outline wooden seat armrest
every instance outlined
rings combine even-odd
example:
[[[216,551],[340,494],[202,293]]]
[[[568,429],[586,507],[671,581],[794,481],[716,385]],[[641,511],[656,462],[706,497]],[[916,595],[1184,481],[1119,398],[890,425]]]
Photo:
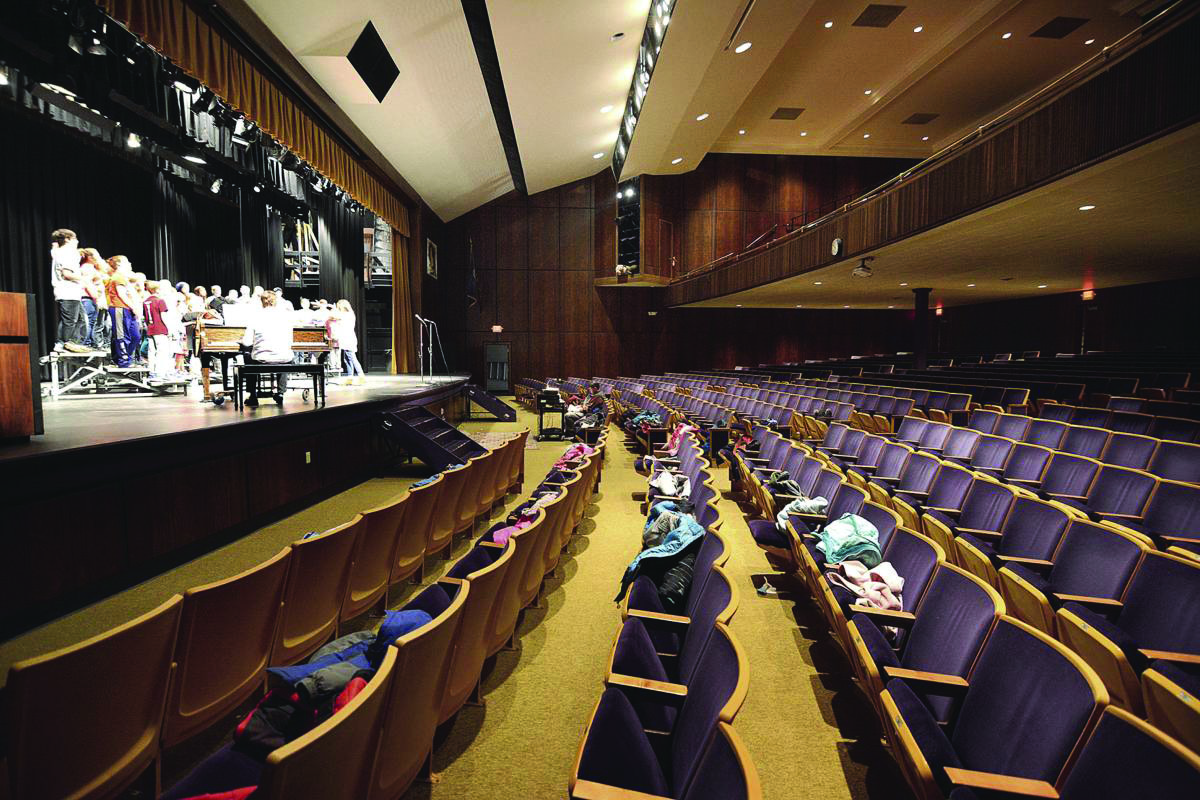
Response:
[[[927,511],[937,511],[949,516],[958,516],[962,513],[961,509],[957,509],[942,507],[926,506],[924,510]]]
[[[461,587],[467,583],[466,579],[444,576],[438,580],[437,583],[443,585]]]
[[[1053,567],[1053,562],[1048,560],[997,554],[997,558],[1005,562],[1010,562],[1035,567]]]
[[[912,612],[881,609],[873,607],[853,605],[850,610],[854,613],[860,613],[874,621],[878,624],[906,628],[911,627],[916,618]]]
[[[1059,600],[1065,602],[1076,602],[1086,606],[1094,606],[1108,608],[1121,608],[1122,602],[1114,599],[1054,592],[1054,596]]]
[[[1109,512],[1096,512],[1096,516],[1097,516],[1103,519],[1111,519],[1121,521],[1129,521],[1139,523],[1143,522],[1143,515],[1138,515],[1124,514]]]
[[[924,498],[928,498],[929,494],[928,492],[916,490],[908,490],[899,488],[896,490],[902,493]]]
[[[1174,536],[1172,535],[1159,534],[1158,538],[1164,541],[1168,542],[1187,543],[1196,544],[1199,540],[1195,537]]]
[[[765,458],[751,457],[747,457],[743,456],[743,460],[745,461],[757,463],[768,464],[770,460]]]
[[[790,512],[788,516],[797,517],[803,520],[807,520],[820,522],[826,520],[826,515],[822,514],[818,514],[797,512]]]
[[[841,460],[849,462],[854,462],[858,460],[858,455],[838,454],[835,457]]]
[[[1088,497],[1075,495],[1056,493],[1048,493],[1049,497],[1053,499],[1066,499],[1081,502],[1086,502]]]
[[[682,699],[687,696],[687,689],[685,685],[614,673],[610,672],[605,679],[606,685],[648,692],[664,698],[677,698]]]
[[[576,800],[671,800],[661,796],[585,780],[577,780],[570,792],[570,796]]]
[[[507,546],[494,542],[485,540],[479,543],[479,546],[498,549],[503,549]]]
[[[856,466],[859,469],[866,472],[873,472],[879,469],[878,465],[861,464]]]
[[[931,690],[936,693],[947,694],[958,696],[964,694],[969,687],[968,681],[959,676],[889,666],[884,668],[885,673],[888,678],[900,678],[924,690]]]
[[[980,538],[986,538],[999,539],[1003,536],[1001,532],[961,527],[956,527],[954,531],[962,533],[967,533]]]
[[[685,625],[690,625],[690,617],[678,615],[630,608],[627,614],[628,617],[635,617],[649,621]]]
[[[784,499],[791,500],[804,499],[797,495],[787,494],[776,494],[773,496],[777,499]]]
[[[1148,659],[1155,660],[1163,660],[1196,665],[1200,665],[1200,654],[1175,652],[1143,648],[1139,648],[1139,652]]]
[[[1048,798],[1057,799],[1059,795],[1054,786],[1045,781],[952,767],[945,767],[945,772],[952,783],[956,785],[984,790],[1024,795],[1030,797]]]

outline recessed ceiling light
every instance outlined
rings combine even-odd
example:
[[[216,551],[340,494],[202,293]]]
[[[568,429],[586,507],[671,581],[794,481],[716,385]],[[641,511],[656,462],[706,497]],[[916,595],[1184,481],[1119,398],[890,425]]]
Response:
[[[831,21],[826,21],[824,24],[824,28],[828,29],[833,27],[833,22]]]
[[[923,136],[921,140],[924,141],[928,141],[930,137],[927,135],[925,136]]]
[[[969,288],[973,288],[977,285],[974,283],[970,283],[966,285]]]
[[[895,307],[894,305],[890,305],[889,304],[888,309],[894,309]]]
[[[807,136],[807,131],[801,131],[800,134],[801,137],[803,137]]]
[[[632,198],[634,195],[634,191],[632,187],[630,187],[625,190],[624,195],[627,198]]]
[[[864,139],[868,139],[870,138],[870,134],[868,133],[864,133],[863,136]]]
[[[903,282],[898,285],[902,286],[908,286],[908,284],[907,282]]]
[[[923,30],[923,26],[917,25],[919,26],[914,27],[913,32],[916,33],[921,33]]]
[[[1089,205],[1083,205],[1079,207],[1078,211],[1088,211],[1093,210],[1096,206],[1088,204]]]
[[[735,53],[741,54],[749,50],[752,46],[752,42],[744,42],[735,47]]]
[[[609,113],[613,110],[614,106],[610,104],[605,104],[607,105],[602,106],[600,110],[601,113],[605,114]]]
[[[1037,288],[1042,289],[1047,288],[1048,285],[1046,284],[1039,284],[1037,287]]]
[[[739,129],[738,132],[739,135],[744,135],[746,134],[746,130],[744,129]]]
[[[682,162],[682,157],[676,157],[678,158],[674,158],[671,162],[672,165],[678,164]]]
[[[848,305],[844,305],[843,308],[846,309],[850,308],[850,306]]]
[[[864,95],[870,95],[874,92],[873,91],[872,89],[868,89],[864,90]]]
[[[624,32],[616,32],[610,36],[610,41],[615,42],[623,39],[625,35]]]
[[[1095,41],[1094,37],[1085,41],[1084,44],[1088,46],[1092,45]]]
[[[709,117],[709,113],[706,112],[701,114],[696,117],[696,121],[704,121]]]
[[[737,309],[738,308],[742,308],[743,307],[742,304],[736,304]]]
[[[802,304],[798,304],[794,307],[798,308],[802,308],[803,307]]]
[[[1001,38],[1006,40],[1010,38],[1011,38],[1012,34],[1011,32],[1007,32],[1003,34]]]
[[[822,281],[814,281],[814,285],[822,285]]]
[[[593,159],[599,159],[603,158],[605,154],[602,152],[598,152],[593,154]]]

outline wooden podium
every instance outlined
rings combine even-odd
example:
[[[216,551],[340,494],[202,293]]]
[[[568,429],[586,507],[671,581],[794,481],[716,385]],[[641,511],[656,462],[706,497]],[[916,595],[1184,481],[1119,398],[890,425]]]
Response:
[[[14,439],[28,439],[31,435],[43,433],[38,365],[39,357],[38,351],[35,294],[0,292],[0,441]]]

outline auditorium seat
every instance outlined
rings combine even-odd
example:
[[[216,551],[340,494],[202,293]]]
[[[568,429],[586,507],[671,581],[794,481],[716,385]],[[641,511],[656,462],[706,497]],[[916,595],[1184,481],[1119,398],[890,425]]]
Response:
[[[1141,675],[1141,686],[1147,721],[1165,733],[1177,739],[1194,753],[1200,754],[1200,666],[1183,664],[1157,659]]]
[[[1103,608],[1120,599],[1131,576],[1149,546],[1142,539],[1097,523],[1076,519],[1069,522],[1053,556],[1053,566],[1047,571],[1040,571],[1015,561],[1006,562],[998,573],[1000,587],[1010,614],[1050,635],[1056,633],[1055,610],[1069,599]]]
[[[919,529],[921,516],[925,507],[934,507],[939,509],[957,511],[961,508],[974,478],[970,471],[952,462],[942,461],[939,465],[933,480],[927,489],[906,489],[899,486],[892,498],[892,506],[910,526]]]
[[[1025,441],[1032,423],[1032,418],[1023,415],[1013,414],[1003,414],[998,418],[995,429],[991,432],[995,435],[1002,436],[1018,441]]]
[[[1053,493],[1053,498],[1087,513],[1092,519],[1134,523],[1140,522],[1146,506],[1158,483],[1158,479],[1146,472],[1113,465],[1103,464],[1084,497]]]
[[[545,545],[544,530],[546,517],[545,508],[540,508],[528,528],[514,532],[510,537],[507,546],[514,549],[513,556],[496,601],[496,605],[486,637],[488,656],[494,655],[513,639],[520,612],[525,606],[522,597],[523,577],[532,562],[536,562],[540,567]],[[505,546],[485,541],[478,546],[500,550]]]
[[[1144,713],[1138,675],[1155,659],[1186,662],[1190,659],[1200,659],[1200,563],[1149,549],[1134,572],[1118,605],[1099,614],[1084,603],[1070,601],[1057,611],[1058,637],[1079,654],[1099,673],[1115,703],[1136,713]]]
[[[968,420],[967,427],[983,434],[993,434],[1002,412],[979,408],[971,410]]]
[[[1047,418],[1031,419],[1027,434],[1023,437],[1026,442],[1043,446],[1058,451],[1068,431],[1068,425],[1064,422]]]
[[[1094,459],[1055,451],[1051,456],[1041,479],[1036,481],[1016,478],[1005,478],[1009,482],[1036,492],[1044,497],[1057,498],[1063,497],[1084,500],[1102,464]]]
[[[722,535],[709,529],[700,544],[693,567],[693,579],[689,587],[683,611],[684,616],[692,616],[706,581],[712,576],[711,566],[724,566],[730,555],[730,548]],[[665,609],[658,594],[656,584],[647,576],[638,576],[631,585],[622,612],[624,618],[634,610],[658,613],[664,613]]]
[[[1189,443],[1194,443],[1200,441],[1200,421],[1166,416],[1156,416],[1150,429],[1148,435],[1161,439]]]
[[[229,713],[264,686],[265,668],[269,665],[277,631],[284,586],[293,553],[289,546],[265,562],[229,578],[189,589],[185,592],[179,633],[173,658],[175,665],[165,712],[162,736],[163,747],[168,747],[183,741]]]
[[[341,621],[351,620],[376,605],[382,611],[386,606],[386,597],[393,569],[402,565],[410,574],[415,573],[423,560],[425,541],[424,531],[417,532],[405,525],[405,518],[412,496],[406,491],[397,498],[374,508],[363,511],[356,550],[351,564],[349,579],[340,614]]]
[[[1072,517],[1067,511],[1050,503],[1026,497],[1018,497],[1013,503],[998,537],[981,531],[962,531],[954,540],[954,561],[991,585],[999,586],[996,564],[1020,563],[1035,568],[1049,568],[1060,540]]]
[[[950,552],[953,546],[953,537],[963,533],[969,533],[978,536],[994,536],[998,538],[1016,498],[1016,492],[1008,486],[986,480],[978,479],[971,482],[960,509],[926,506],[922,519],[924,531]],[[930,518],[939,524],[935,526],[929,524]],[[945,531],[949,534],[942,539]]]
[[[761,784],[752,759],[733,727],[725,722],[718,722],[716,734],[712,737],[707,750],[701,760],[691,785],[680,800],[709,800],[714,797],[723,800],[762,800]]]
[[[892,678],[880,698],[894,753],[914,793],[920,798],[944,797],[957,785],[973,786],[979,772],[1036,780],[1059,786],[1065,768],[1092,721],[1109,700],[1105,688],[1093,671],[1059,642],[1010,617],[1000,617],[969,676],[959,709],[945,732],[937,725],[934,717],[912,687],[925,685],[914,679],[912,685],[902,678]]]
[[[352,563],[364,525],[364,518],[357,514],[353,520],[316,536],[295,541],[291,545],[292,557],[285,587],[274,649],[271,658],[272,666],[283,666],[299,663],[337,635]]]
[[[468,476],[462,489],[457,505],[453,535],[470,534],[473,530],[477,520],[490,506],[491,477],[498,461],[495,451],[489,450],[470,459],[468,463]]]
[[[981,437],[979,432],[966,428],[954,427],[948,436],[940,452],[942,458],[960,464],[969,464],[979,444]]]
[[[631,609],[619,630],[610,655],[605,681],[606,685],[620,684],[622,678],[637,678],[690,686],[698,664],[713,635],[716,623],[728,625],[736,612],[739,600],[735,585],[721,567],[711,566],[712,574],[707,576],[691,614],[686,616]],[[641,698],[635,695],[630,698],[645,726],[657,730],[670,730],[675,718],[674,709],[653,702],[643,703]],[[666,650],[661,642],[669,639],[671,645]],[[651,636],[651,630],[657,631],[660,636]]]
[[[984,434],[980,436],[976,448],[969,461],[969,465],[972,470],[985,473],[994,477],[1003,476],[1005,467],[1012,455],[1017,443],[1012,440],[1002,437]]]
[[[389,579],[389,588],[406,579],[420,580],[424,573],[424,559],[432,534],[434,519],[444,485],[444,477],[438,473],[419,486],[415,485],[408,489],[407,509],[403,518],[399,544],[391,568]],[[421,554],[419,559],[414,557],[419,543]]]
[[[1154,425],[1154,415],[1130,411],[1122,411],[1118,410],[1112,412],[1107,427],[1115,432],[1124,433],[1130,433],[1144,435],[1149,434]]]
[[[1099,515],[1103,521],[1151,537],[1163,547],[1179,545],[1191,548],[1200,545],[1200,486],[1172,481],[1158,481],[1142,514],[1127,516]]]
[[[1040,416],[1042,419],[1058,421],[1064,423],[1069,423],[1076,410],[1074,406],[1056,403],[1047,403],[1043,408]]]
[[[1200,484],[1200,445],[1162,440],[1146,468],[1148,472],[1165,479],[1196,484]]]
[[[445,722],[473,697],[476,702],[482,703],[480,683],[482,668],[487,657],[487,637],[505,581],[509,579],[509,568],[515,553],[515,546],[508,546],[498,549],[478,545],[461,558],[447,573],[440,583],[464,581],[471,586],[462,612],[461,629],[449,664],[445,691],[438,719],[439,724]]]
[[[953,717],[970,669],[994,624],[1005,611],[1005,604],[996,590],[958,567],[944,563],[939,565],[919,605],[914,605],[912,613],[880,612],[870,607],[852,607],[853,615],[847,625],[850,644],[849,655],[862,688],[880,715],[879,697],[889,679],[921,673],[921,677],[914,676],[913,689],[920,695],[939,723],[945,724]],[[897,651],[880,628],[887,626],[904,627],[907,631]]]
[[[1002,480],[1033,490],[1040,485],[1053,453],[1049,448],[1017,441],[1001,475]]]
[[[1098,427],[1086,427],[1081,425],[1073,424],[1068,426],[1062,441],[1058,448],[1063,452],[1099,459],[1108,443],[1110,432]]]
[[[302,735],[269,753],[264,764],[255,798],[261,797],[265,800],[287,800],[300,797],[319,797],[323,800],[359,800],[367,796],[367,786],[379,739],[384,710],[392,693],[409,691],[410,687],[397,685],[395,680],[402,651],[390,646],[378,669],[361,691],[348,703],[331,717]]]
[[[437,555],[448,556],[455,534],[459,532],[460,509],[464,496],[470,496],[465,490],[472,477],[472,471],[468,463],[459,466],[448,468],[441,473],[442,486],[433,510],[426,549],[426,557]]]
[[[1098,457],[1101,462],[1138,469],[1146,469],[1160,444],[1160,440],[1134,433],[1113,433],[1109,439],[1108,443],[1102,454]]]
[[[720,722],[731,723],[746,698],[749,678],[747,658],[726,626],[717,624],[709,646],[705,648],[690,687],[644,680],[632,680],[611,684],[603,693],[589,720],[569,782],[571,798],[622,797],[619,788],[666,798],[682,798],[688,790],[703,755]],[[679,707],[673,730],[660,733],[646,731],[629,697],[635,694]],[[651,742],[651,737],[662,737],[660,744]],[[707,796],[701,786],[697,797]]]
[[[8,786],[12,799],[115,797],[145,776],[143,791],[157,793],[159,746],[164,706],[172,673],[172,659],[184,600],[176,594],[156,608],[128,622],[71,646],[12,664],[5,688],[5,737]]]
[[[525,451],[530,430],[524,429],[516,435],[515,451],[509,463],[509,472],[508,493],[520,492],[524,476],[524,469]]]
[[[392,691],[388,695],[382,718],[381,729],[367,791],[360,796],[367,800],[394,800],[402,795],[429,762],[446,688],[448,669],[460,628],[462,613],[470,591],[469,583],[433,584],[404,605],[405,610],[423,610],[431,615],[432,621],[398,638],[391,647],[398,651]]]

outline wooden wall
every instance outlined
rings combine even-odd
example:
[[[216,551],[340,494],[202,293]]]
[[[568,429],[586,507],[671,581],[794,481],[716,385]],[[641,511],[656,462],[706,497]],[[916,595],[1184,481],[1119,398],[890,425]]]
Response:
[[[731,154],[709,153],[695,170],[678,175],[642,177],[643,227],[643,270],[652,274],[677,276],[729,254],[740,250],[777,224],[781,234],[793,218],[799,224],[814,220],[903,172],[915,162],[903,159]],[[668,230],[674,230],[674,241],[666,247],[659,247]],[[667,260],[668,251],[678,258],[673,272]]]
[[[470,371],[476,380],[482,378],[484,343],[509,342],[511,377],[624,375],[675,368],[684,357],[698,367],[709,366],[709,351],[723,359],[753,361],[754,344],[736,320],[720,310],[663,311],[652,317],[647,312],[662,309],[663,288],[594,286],[593,278],[613,276],[615,264],[615,184],[610,171],[528,197],[511,193],[446,224],[423,219],[423,233],[439,243],[440,278],[423,280],[423,309],[441,324],[447,357],[453,371]],[[749,231],[752,239],[762,219],[782,219],[877,183],[903,167],[894,160],[805,157],[716,155],[706,158],[696,176],[643,177],[643,184],[664,187],[667,213],[690,210],[682,228],[686,251],[707,254]],[[895,336],[893,325],[869,325],[839,338],[820,312],[768,311],[772,352],[812,358],[842,354],[851,342],[878,349]],[[478,302],[469,306],[466,297],[472,250]],[[489,332],[493,324],[504,326],[501,335]],[[879,319],[893,320],[896,314],[882,311]]]
[[[1195,317],[1196,302],[1200,295],[1200,277],[1096,290],[1095,299],[1084,303],[1079,292],[1049,295],[1040,297],[946,308],[942,317],[935,317],[933,347],[944,351],[969,352],[1013,352],[1025,350],[1041,350],[1044,355],[1060,352],[1079,352],[1082,344],[1085,350],[1195,350],[1197,343]]]

